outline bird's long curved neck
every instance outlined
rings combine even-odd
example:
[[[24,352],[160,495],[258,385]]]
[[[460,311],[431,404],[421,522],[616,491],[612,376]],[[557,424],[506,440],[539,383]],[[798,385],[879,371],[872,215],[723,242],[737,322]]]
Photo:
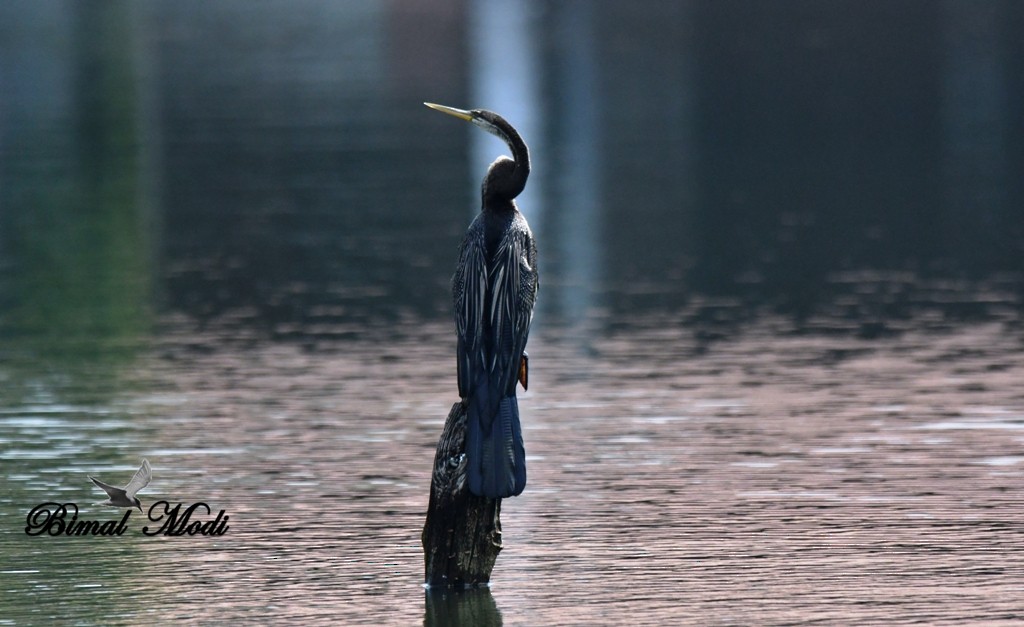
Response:
[[[516,130],[506,121],[502,120],[495,126],[501,134],[501,138],[506,142],[512,152],[512,156],[516,166],[511,178],[508,182],[511,198],[515,198],[524,190],[531,169],[529,151],[524,141]]]

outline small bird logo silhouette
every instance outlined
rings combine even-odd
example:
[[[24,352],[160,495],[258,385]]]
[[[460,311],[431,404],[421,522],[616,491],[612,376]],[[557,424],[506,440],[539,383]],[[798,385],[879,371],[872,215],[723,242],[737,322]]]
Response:
[[[120,488],[106,484],[90,475],[89,479],[97,486],[104,490],[109,497],[107,501],[95,504],[128,508],[137,508],[142,511],[141,503],[135,495],[150,483],[152,476],[152,470],[148,460],[144,459],[139,469],[124,488]]]

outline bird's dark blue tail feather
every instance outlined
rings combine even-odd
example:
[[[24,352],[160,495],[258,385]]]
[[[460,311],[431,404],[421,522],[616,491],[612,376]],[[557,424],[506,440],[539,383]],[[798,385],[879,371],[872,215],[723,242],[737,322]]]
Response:
[[[466,451],[467,455],[469,488],[474,494],[491,498],[502,498],[519,495],[526,486],[525,454],[516,397],[512,395],[500,399],[493,414],[489,411],[493,405],[477,395],[471,399],[467,409],[467,432]]]

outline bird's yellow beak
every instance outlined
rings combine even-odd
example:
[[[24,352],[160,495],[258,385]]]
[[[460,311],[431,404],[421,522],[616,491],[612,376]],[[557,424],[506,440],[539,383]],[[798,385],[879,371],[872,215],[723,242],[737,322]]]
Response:
[[[424,102],[425,105],[436,110],[456,117],[466,121],[473,121],[473,115],[468,111],[431,103]]]

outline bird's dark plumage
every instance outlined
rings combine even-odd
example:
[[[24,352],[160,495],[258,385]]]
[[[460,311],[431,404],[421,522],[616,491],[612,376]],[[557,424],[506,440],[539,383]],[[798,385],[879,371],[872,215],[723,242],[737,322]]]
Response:
[[[537,253],[532,234],[525,218],[517,209],[514,200],[523,190],[530,170],[528,149],[516,130],[496,113],[480,110],[464,111],[428,105],[472,122],[503,139],[513,152],[513,158],[501,157],[490,166],[482,186],[482,209],[470,226],[462,243],[452,288],[457,337],[457,365],[459,393],[467,405],[467,455],[469,488],[475,494],[492,498],[520,495],[526,484],[525,455],[516,396],[516,382],[526,383],[525,350],[538,288]]]

